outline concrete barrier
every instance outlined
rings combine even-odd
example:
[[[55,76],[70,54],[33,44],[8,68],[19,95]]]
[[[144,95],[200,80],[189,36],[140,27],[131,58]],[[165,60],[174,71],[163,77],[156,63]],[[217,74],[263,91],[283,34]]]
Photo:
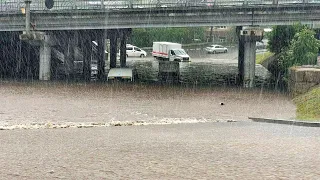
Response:
[[[289,75],[288,84],[290,93],[295,96],[298,95],[308,92],[311,89],[320,85],[320,67],[316,66],[298,66],[296,67],[291,67],[289,70]]]
[[[270,123],[283,124],[299,126],[314,127],[320,127],[320,121],[318,122],[299,121],[293,120],[289,120],[273,119],[263,118],[247,117],[250,119],[255,122],[261,122]]]

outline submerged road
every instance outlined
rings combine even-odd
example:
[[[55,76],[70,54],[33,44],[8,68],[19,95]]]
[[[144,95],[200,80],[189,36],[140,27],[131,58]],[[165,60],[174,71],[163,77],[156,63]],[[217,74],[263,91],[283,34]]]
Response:
[[[133,126],[127,127],[112,127],[81,129],[76,128],[0,131],[0,173],[1,179],[32,179],[36,180],[47,179],[170,179],[174,180],[197,179],[250,179],[254,180],[265,179],[312,179],[316,180],[320,178],[320,158],[319,154],[320,144],[320,132],[318,128],[248,122],[220,122],[218,123],[209,123],[166,125]]]
[[[128,121],[135,122],[159,123],[176,121],[187,122],[212,122],[234,120],[248,120],[248,116],[255,117],[291,119],[295,117],[295,106],[290,97],[285,94],[270,91],[263,88],[251,89],[252,90],[235,87],[210,87],[202,88],[195,85],[166,85],[162,86],[158,85],[134,84],[93,84],[45,82],[25,83],[0,82],[0,127],[8,125],[40,123],[63,123],[73,122],[80,123],[84,122],[107,123],[117,121],[124,122]],[[219,104],[224,102],[224,106]]]
[[[36,180],[49,179],[171,179],[175,180],[200,179],[319,179],[320,175],[319,167],[320,131],[316,128],[299,127],[275,124],[262,124],[249,121],[248,116],[262,117],[295,118],[295,107],[290,98],[284,94],[267,91],[262,88],[249,90],[240,88],[214,87],[201,88],[193,86],[166,86],[139,84],[73,84],[52,82],[48,83],[43,82],[23,83],[0,81],[0,129],[17,126],[11,130],[0,130],[0,179],[32,179]],[[92,123],[99,126],[85,129],[90,126],[68,126],[72,124]],[[60,128],[53,128],[55,123],[62,124]],[[132,122],[125,127],[120,122]],[[105,126],[115,121],[119,125]],[[140,125],[146,123],[152,125]]]

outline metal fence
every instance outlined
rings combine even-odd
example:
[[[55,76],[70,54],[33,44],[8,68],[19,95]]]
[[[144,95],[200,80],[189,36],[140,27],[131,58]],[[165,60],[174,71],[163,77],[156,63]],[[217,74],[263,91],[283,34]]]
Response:
[[[54,7],[49,10],[80,9],[111,9],[134,8],[155,8],[178,7],[184,7],[199,6],[203,7],[226,6],[251,6],[255,5],[286,4],[316,3],[320,4],[320,0],[54,0]],[[0,0],[0,13],[10,12],[14,12],[23,11],[25,4],[24,0]],[[37,11],[48,10],[45,5],[45,0],[32,0],[31,7],[31,11]]]

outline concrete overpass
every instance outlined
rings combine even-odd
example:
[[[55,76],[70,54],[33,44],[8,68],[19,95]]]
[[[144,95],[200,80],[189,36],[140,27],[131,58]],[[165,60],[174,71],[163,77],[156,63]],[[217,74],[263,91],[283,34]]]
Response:
[[[98,51],[97,55],[99,76],[101,80],[104,75],[104,61],[105,57],[104,48],[106,38],[110,39],[110,68],[116,67],[117,39],[120,38],[120,61],[121,67],[126,67],[126,54],[125,50],[126,40],[133,28],[171,27],[216,26],[236,26],[239,34],[239,73],[240,79],[245,87],[252,87],[253,83],[255,67],[255,42],[262,37],[262,32],[255,26],[264,25],[283,25],[293,24],[299,22],[305,24],[313,24],[320,21],[320,3],[306,3],[305,0],[300,3],[280,3],[276,0],[272,1],[237,1],[221,1],[217,0],[217,2],[228,2],[217,4],[200,4],[204,1],[186,0],[182,2],[178,0],[162,5],[156,4],[159,2],[148,1],[149,3],[134,4],[134,0],[124,1],[110,1],[106,0],[96,1],[69,1],[75,3],[67,6],[62,6],[61,2],[66,2],[66,0],[58,1],[56,5],[50,10],[40,6],[43,1],[35,0],[35,6],[27,7],[21,11],[21,3],[15,8],[9,11],[0,11],[0,31],[15,31],[21,33],[26,30],[20,39],[39,47],[39,78],[42,80],[49,80],[51,76],[51,49],[54,48],[55,53],[59,48],[66,58],[65,63],[66,69],[72,69],[76,60],[76,49],[82,49],[83,72],[85,81],[90,81],[90,64],[92,57],[91,45],[93,40],[98,41]],[[74,8],[74,4],[84,3],[82,2],[104,2],[93,6],[87,4]],[[117,4],[117,6],[106,6],[105,2],[129,2],[129,5],[125,4]],[[247,30],[242,30],[241,26],[249,26],[255,27]],[[28,13],[31,8],[31,15]],[[22,13],[25,9],[26,14]],[[15,43],[20,43],[21,48],[21,41]],[[29,4],[30,0],[26,0]],[[144,0],[140,2],[147,2]]]
[[[130,28],[175,27],[204,26],[248,26],[271,25],[290,25],[299,22],[303,24],[315,24],[320,22],[320,3],[318,4],[302,4],[270,5],[242,6],[197,7],[179,7],[157,8],[120,9],[61,10],[51,10],[31,11],[31,21],[35,26],[35,30],[68,30],[91,29],[107,29]],[[23,31],[25,28],[25,15],[18,11],[14,12],[0,13],[0,31]]]

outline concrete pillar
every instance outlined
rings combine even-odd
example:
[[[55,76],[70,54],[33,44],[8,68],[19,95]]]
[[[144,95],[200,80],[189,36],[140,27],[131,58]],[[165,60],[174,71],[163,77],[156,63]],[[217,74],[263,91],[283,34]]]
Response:
[[[89,32],[90,31],[86,31],[82,32],[81,38],[82,42],[83,60],[83,77],[86,82],[89,82],[91,79],[91,63],[92,43],[91,38]]]
[[[69,78],[74,72],[73,73],[74,67],[74,47],[76,46],[75,42],[76,43],[74,36],[74,33],[70,32],[66,32],[66,46],[64,50],[65,58],[65,64],[67,76]]]
[[[236,32],[238,36],[238,78],[237,83],[238,85],[242,85],[243,83],[243,75],[244,69],[242,68],[244,68],[243,64],[244,60],[244,41],[240,34],[242,29],[242,26],[237,26],[236,28]]]
[[[105,36],[105,30],[99,30],[97,34],[98,50],[98,80],[103,81],[105,76],[105,58],[106,60],[105,47],[106,43],[105,42],[106,37]]]
[[[39,80],[50,80],[51,76],[51,70],[50,72],[51,62],[51,48],[49,44],[48,44],[45,40],[40,43],[40,54],[39,71]],[[47,40],[47,35],[46,38]]]
[[[110,68],[114,68],[116,67],[117,55],[117,35],[116,30],[111,30],[110,33],[110,38],[109,36],[110,40]]]
[[[255,68],[256,52],[256,41],[258,41],[262,40],[263,36],[263,29],[255,27],[252,27],[241,31],[241,39],[244,43],[244,52],[243,71],[243,86],[246,88],[250,88],[254,87]]]
[[[29,35],[30,33],[30,8],[31,0],[25,0],[26,8],[25,6],[26,20],[26,34]]]
[[[101,0],[101,9],[104,9],[104,0]]]
[[[243,84],[245,88],[249,88],[254,87],[255,68],[256,60],[256,41],[253,39],[246,39],[244,43],[244,53],[243,72]]]
[[[120,67],[126,67],[126,46],[127,36],[127,32],[126,30],[122,30],[121,32],[121,36],[120,51]]]

